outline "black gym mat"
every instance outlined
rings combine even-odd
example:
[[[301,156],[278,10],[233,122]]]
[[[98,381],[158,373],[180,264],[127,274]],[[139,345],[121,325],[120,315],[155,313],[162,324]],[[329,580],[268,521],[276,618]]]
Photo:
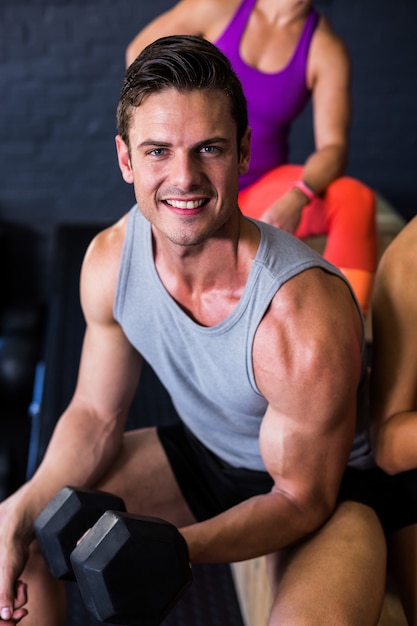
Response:
[[[53,285],[49,309],[45,345],[45,374],[40,412],[32,435],[33,467],[28,469],[30,474],[42,458],[57,419],[68,403],[75,387],[84,326],[79,300],[79,277],[82,259],[89,243],[96,233],[106,225],[62,226],[57,233]],[[229,565],[225,564],[199,565],[193,567],[193,583],[164,622],[162,626],[244,626]],[[148,365],[143,371],[140,384],[129,415],[128,428],[158,424],[172,423],[177,417],[168,394]],[[68,607],[67,626],[97,626],[101,624],[89,616],[80,597],[77,587],[74,583],[67,583]],[[140,603],[140,593],[138,589],[138,603]]]

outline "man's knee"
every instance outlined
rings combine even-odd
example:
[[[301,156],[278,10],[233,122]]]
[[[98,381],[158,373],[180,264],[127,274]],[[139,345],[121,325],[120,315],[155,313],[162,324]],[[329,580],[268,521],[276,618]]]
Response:
[[[323,527],[303,543],[278,555],[274,568],[276,593],[268,625],[327,626],[360,626],[377,623],[383,600],[385,585],[386,551],[384,534],[375,512],[370,508],[359,503],[347,501],[340,504],[333,515]]]

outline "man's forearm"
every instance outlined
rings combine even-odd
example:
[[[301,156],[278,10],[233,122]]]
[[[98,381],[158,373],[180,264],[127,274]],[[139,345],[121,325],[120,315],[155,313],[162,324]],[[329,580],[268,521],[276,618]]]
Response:
[[[249,499],[219,515],[206,521],[181,529],[182,533],[188,544],[191,562],[234,562],[257,557],[294,544],[319,527],[327,518],[331,512],[329,508],[317,505],[313,507],[301,508],[282,494],[272,493]]]
[[[108,425],[90,415],[86,415],[77,411],[66,411],[58,422],[43,460],[33,477],[27,484],[20,494],[21,504],[26,510],[26,518],[31,522],[39,514],[41,510],[60,488],[68,484],[75,487],[94,485],[108,468],[116,454],[120,444],[121,438],[116,436],[115,429],[109,429]]]

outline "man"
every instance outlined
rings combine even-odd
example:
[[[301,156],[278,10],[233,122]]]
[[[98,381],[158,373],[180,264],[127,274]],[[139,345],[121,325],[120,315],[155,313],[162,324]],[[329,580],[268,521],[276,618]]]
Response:
[[[56,626],[64,622],[61,586],[48,575],[34,542],[27,561],[34,517],[63,485],[98,487],[121,495],[130,512],[162,517],[177,525],[187,543],[191,562],[231,562],[270,553],[271,579],[277,593],[270,624],[376,624],[384,591],[385,540],[375,514],[369,507],[345,499],[339,488],[348,457],[354,465],[366,464],[368,451],[359,431],[352,447],[365,370],[362,316],[349,287],[338,271],[292,236],[273,227],[244,218],[237,205],[238,175],[246,172],[251,151],[244,92],[227,59],[209,42],[195,37],[168,37],[151,44],[127,71],[118,108],[117,158],[125,181],[134,185],[137,205],[115,225],[97,236],[86,254],[81,277],[81,301],[87,324],[76,390],[68,408],[60,418],[43,461],[32,479],[0,507],[0,616],[7,625],[23,620],[26,625]],[[126,415],[139,379],[143,358],[149,361],[170,393],[181,420],[178,426],[124,432]]]
[[[358,180],[343,175],[348,161],[348,142],[351,111],[350,92],[350,61],[347,49],[326,18],[318,13],[310,0],[180,0],[171,9],[157,17],[137,35],[128,47],[126,56],[128,65],[148,43],[162,36],[177,34],[200,35],[212,42],[228,57],[243,86],[248,101],[249,123],[252,129],[251,163],[248,172],[240,176],[239,206],[244,214],[266,222],[292,233],[301,239],[326,234],[325,258],[342,270],[350,282],[366,315],[377,261],[377,241],[374,193]],[[312,104],[315,148],[302,165],[290,163],[291,127],[311,98]]]
[[[389,513],[388,542],[390,561],[397,580],[400,595],[409,624],[417,624],[416,578],[417,488],[417,451],[416,436],[417,410],[417,337],[415,329],[417,310],[417,293],[415,287],[417,272],[417,217],[413,218],[397,236],[384,253],[377,272],[372,306],[373,330],[372,388],[373,419],[373,440],[376,460],[379,466],[389,474],[390,478],[386,480],[380,497]]]

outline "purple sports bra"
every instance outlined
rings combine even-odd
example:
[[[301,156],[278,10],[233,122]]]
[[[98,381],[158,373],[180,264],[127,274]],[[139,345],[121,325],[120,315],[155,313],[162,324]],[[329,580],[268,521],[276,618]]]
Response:
[[[257,0],[243,0],[228,26],[215,44],[229,58],[236,73],[241,80],[248,103],[249,123],[252,129],[251,157],[249,172],[240,179],[241,190],[254,182],[267,172],[279,165],[288,162],[289,146],[289,133],[291,125],[301,112],[309,99],[310,93],[306,86],[306,68],[309,49],[312,38],[320,17],[316,10],[312,8],[292,57],[286,67],[277,73],[269,74],[262,73],[245,63],[240,56],[240,42],[252,9]]]

